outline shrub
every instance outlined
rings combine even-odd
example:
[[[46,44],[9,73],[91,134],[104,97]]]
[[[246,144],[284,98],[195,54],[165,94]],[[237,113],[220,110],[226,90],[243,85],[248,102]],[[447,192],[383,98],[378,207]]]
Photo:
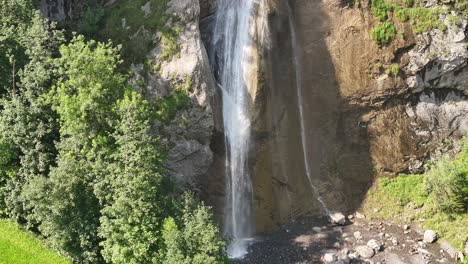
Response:
[[[394,39],[397,32],[395,25],[391,22],[384,22],[372,29],[371,33],[371,37],[377,44],[381,46],[387,44],[393,40]]]
[[[396,18],[402,22],[410,21],[412,28],[415,33],[419,33],[435,29],[445,30],[446,28],[445,24],[439,19],[439,15],[444,12],[440,7],[432,8],[417,7],[413,8],[401,8],[396,11]]]
[[[465,212],[468,208],[468,144],[465,143],[463,150],[454,161],[450,161],[448,157],[443,157],[431,168],[426,177],[424,183],[426,189],[432,196],[437,208],[445,212]]]
[[[159,102],[157,106],[156,117],[161,121],[166,124],[170,122],[176,115],[178,111],[184,109],[189,103],[190,98],[185,91],[178,91],[173,94],[169,96],[164,98]]]
[[[388,19],[388,13],[389,12],[393,11],[396,5],[385,2],[385,0],[372,0],[371,7],[372,12],[375,18],[382,22]]]
[[[166,248],[162,254],[162,262],[168,264],[202,264],[207,263],[214,264],[229,263],[226,252],[226,243],[221,237],[218,227],[214,223],[209,209],[201,203],[194,199],[192,195],[186,193],[183,197],[181,202],[179,216],[175,218],[171,217],[167,218],[164,222],[162,234]]]
[[[392,76],[396,77],[400,71],[400,65],[396,63],[395,63],[390,66],[390,67],[386,69],[386,74],[390,75],[394,75]]]

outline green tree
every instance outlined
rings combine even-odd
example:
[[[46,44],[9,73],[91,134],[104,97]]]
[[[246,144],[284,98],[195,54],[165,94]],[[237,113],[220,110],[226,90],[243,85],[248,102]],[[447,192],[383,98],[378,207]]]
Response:
[[[162,253],[163,259],[163,263],[168,264],[203,264],[208,263],[212,264],[219,263],[229,263],[226,252],[226,243],[222,238],[216,225],[212,219],[212,215],[209,209],[201,203],[196,200],[192,195],[186,193],[179,202],[181,203],[181,210],[178,216],[166,218],[162,234],[166,248]]]
[[[161,246],[160,231],[164,217],[168,214],[168,203],[169,185],[167,178],[163,177],[161,171],[162,165],[161,154],[157,147],[156,142],[148,133],[149,127],[149,116],[148,103],[144,100],[135,91],[128,91],[123,99],[118,102],[117,112],[119,117],[119,123],[114,134],[117,147],[110,166],[111,186],[112,197],[102,211],[100,234],[104,240],[101,244],[103,248],[103,255],[106,260],[111,263],[159,263],[157,254]]]
[[[0,124],[0,139],[9,150],[1,153],[6,159],[0,167],[2,171],[12,171],[14,166],[16,172],[1,183],[4,193],[5,205],[10,216],[19,220],[25,220],[30,224],[36,224],[33,213],[34,205],[25,203],[21,196],[24,186],[31,178],[36,176],[45,177],[54,163],[56,152],[53,140],[58,140],[58,125],[55,121],[56,116],[49,103],[44,99],[44,95],[50,90],[51,85],[55,80],[52,59],[54,53],[63,40],[62,33],[56,30],[54,24],[46,24],[40,17],[39,13],[33,12],[27,1],[3,1],[4,4],[0,8],[2,14],[0,19],[5,23],[0,26],[1,33],[10,31],[21,35],[13,35],[5,42],[1,42],[0,49],[10,49],[9,43],[22,50],[21,55],[24,59],[25,65],[16,64],[16,78],[15,84],[4,87],[10,92],[0,100],[1,107]],[[17,53],[2,53],[2,67],[7,68],[12,65],[4,65],[5,56],[16,57]]]
[[[58,114],[61,140],[57,147],[58,151],[57,167],[53,168],[48,179],[44,182],[37,180],[32,188],[30,199],[38,204],[38,211],[41,223],[40,229],[49,239],[54,246],[71,256],[76,261],[82,263],[102,263],[100,240],[98,233],[101,210],[109,197],[105,189],[108,184],[108,168],[115,145],[112,135],[118,116],[115,112],[118,100],[123,96],[125,88],[125,77],[116,71],[119,64],[119,48],[112,47],[112,43],[103,44],[92,41],[86,42],[82,36],[75,36],[68,45],[63,45],[60,49],[61,56],[56,62],[60,77],[49,98]],[[49,193],[46,198],[42,193]]]

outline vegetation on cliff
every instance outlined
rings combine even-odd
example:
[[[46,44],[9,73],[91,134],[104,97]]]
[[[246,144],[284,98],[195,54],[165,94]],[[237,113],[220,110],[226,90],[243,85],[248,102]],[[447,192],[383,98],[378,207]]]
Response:
[[[208,208],[189,194],[182,195],[166,174],[163,154],[156,135],[148,134],[156,117],[163,119],[170,118],[174,110],[183,106],[185,96],[160,107],[151,105],[128,84],[128,76],[121,72],[121,46],[116,46],[111,42],[102,43],[76,35],[67,41],[54,25],[43,21],[27,0],[1,2],[0,9],[2,23],[0,27],[0,50],[9,51],[1,55],[0,74],[10,77],[2,84],[0,123],[0,215],[10,218],[44,236],[53,248],[78,263],[226,263],[225,244]],[[6,259],[10,262],[17,259]]]
[[[403,4],[399,4],[392,1],[380,0],[372,0],[371,5],[371,10],[373,15],[380,23],[373,28],[371,35],[373,40],[378,44],[382,46],[390,43],[396,36],[395,22],[408,22],[411,26],[414,33],[422,33],[434,29],[445,30],[447,27],[441,19],[440,15],[446,15],[450,13],[449,11],[452,10],[466,16],[467,4],[467,0],[458,0],[454,2],[448,2],[443,6],[426,7],[418,1],[406,0]],[[458,18],[455,14],[450,16]]]
[[[398,222],[405,223],[414,222],[421,225],[425,228],[436,230],[441,236],[459,249],[463,249],[464,244],[468,239],[466,228],[468,224],[468,140],[465,140],[462,150],[455,158],[443,157],[433,164],[425,175],[403,175],[393,178],[384,177],[379,179],[375,187],[371,189],[363,207],[366,214],[375,218],[393,219]]]

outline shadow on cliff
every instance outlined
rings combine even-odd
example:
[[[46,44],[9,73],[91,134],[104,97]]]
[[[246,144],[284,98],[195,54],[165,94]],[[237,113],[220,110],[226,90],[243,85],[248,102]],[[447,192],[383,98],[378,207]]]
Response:
[[[341,95],[333,61],[326,42],[329,32],[329,20],[324,8],[324,1],[290,0],[290,12],[286,1],[281,1],[277,12],[269,18],[272,37],[271,50],[266,54],[268,88],[265,96],[266,130],[270,132],[270,139],[263,154],[269,156],[269,161],[262,164],[260,151],[256,151],[257,165],[255,177],[263,178],[258,185],[264,187],[266,179],[270,178],[271,197],[269,210],[273,217],[280,216],[272,222],[283,223],[286,217],[293,218],[305,213],[321,214],[325,211],[317,201],[317,195],[311,185],[317,188],[320,196],[330,210],[347,212],[356,210],[360,206],[373,179],[373,169],[370,153],[370,146],[366,123],[360,121],[366,110],[349,104]],[[302,99],[303,123],[301,127],[299,108]],[[294,58],[297,54],[299,58],[299,67],[295,67]],[[308,179],[304,162],[308,163],[310,179]],[[287,25],[292,18],[293,29]],[[294,50],[296,40],[299,51]],[[304,138],[300,139],[303,132]]]

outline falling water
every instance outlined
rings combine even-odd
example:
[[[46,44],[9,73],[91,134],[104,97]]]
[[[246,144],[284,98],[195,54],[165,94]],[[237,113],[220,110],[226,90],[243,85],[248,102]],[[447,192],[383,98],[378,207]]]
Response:
[[[314,184],[311,176],[310,169],[308,153],[307,148],[307,138],[305,132],[303,101],[303,90],[302,77],[301,56],[296,33],[293,21],[292,11],[290,6],[288,2],[289,24],[291,33],[291,37],[293,53],[293,60],[295,68],[296,77],[296,84],[297,94],[299,113],[301,134],[301,138],[302,146],[305,168],[306,175],[308,179],[310,185],[323,209],[329,217],[331,214],[331,212],[326,205],[322,198],[320,193],[318,189]]]
[[[253,234],[252,197],[252,184],[248,170],[248,152],[250,141],[250,133],[251,123],[248,110],[250,97],[248,91],[247,79],[249,81],[249,73],[245,66],[249,63],[249,49],[252,45],[251,26],[254,6],[256,0],[220,0],[214,36],[214,44],[219,52],[218,56],[219,80],[222,92],[223,106],[223,116],[226,150],[226,188],[225,233],[233,239],[227,251],[231,258],[239,258],[246,254],[249,239]]]

